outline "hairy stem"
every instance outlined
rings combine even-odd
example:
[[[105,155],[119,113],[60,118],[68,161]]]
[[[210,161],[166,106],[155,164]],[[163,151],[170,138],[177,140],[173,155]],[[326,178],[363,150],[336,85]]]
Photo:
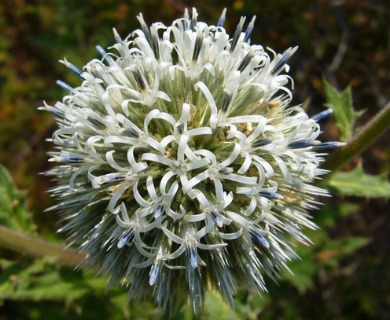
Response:
[[[388,129],[390,128],[390,102],[376,115],[362,128],[361,128],[345,146],[338,149],[323,163],[322,168],[335,172],[353,159],[367,148]]]
[[[62,265],[73,267],[75,267],[83,260],[83,255],[72,249],[65,249],[62,246],[46,242],[33,236],[22,233],[16,232],[2,226],[0,226],[0,247],[22,253],[34,257],[53,257],[57,258],[57,262]]]

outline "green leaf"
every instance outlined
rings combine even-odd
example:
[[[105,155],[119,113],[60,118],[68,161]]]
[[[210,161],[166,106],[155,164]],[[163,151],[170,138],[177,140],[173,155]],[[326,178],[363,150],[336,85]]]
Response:
[[[26,206],[26,196],[25,192],[19,190],[15,185],[11,176],[5,167],[0,164],[0,224],[9,228],[15,231],[24,231],[33,232],[36,228],[32,221],[31,217],[27,211]]]
[[[327,186],[331,189],[331,191],[340,195],[347,196],[353,196],[371,198],[390,198],[390,184],[385,176],[377,176],[365,174],[361,165],[358,165],[353,171],[347,172],[340,172],[333,174],[327,182]]]
[[[283,274],[283,279],[288,281],[301,293],[303,293],[312,286],[312,278],[318,270],[320,266],[314,261],[313,256],[313,248],[304,246],[299,247],[298,254],[300,258],[289,263],[289,267],[292,272],[284,271]]]
[[[345,258],[348,255],[354,252],[367,244],[371,241],[367,238],[363,237],[349,237],[345,239],[340,239],[330,240],[325,243],[321,251],[316,254],[316,260],[320,262],[320,263],[324,265],[328,265],[332,267],[337,267],[341,259]]]
[[[353,111],[352,98],[351,91],[349,87],[345,91],[340,92],[332,86],[324,79],[324,88],[327,101],[326,105],[333,110],[336,124],[339,130],[340,134],[340,141],[347,141],[351,137],[353,132],[353,128],[355,121],[361,113]]]
[[[71,301],[82,297],[94,288],[100,287],[103,291],[104,285],[97,279],[91,279],[85,280],[73,273],[64,273],[61,268],[54,266],[43,260],[35,260],[30,264],[27,259],[21,259],[15,262],[12,262],[4,260],[0,260],[0,266],[2,270],[2,274],[0,278],[0,299],[27,300],[39,301],[40,300],[62,300]]]
[[[206,317],[207,315],[207,319],[224,319],[237,320],[242,318],[222,299],[220,294],[214,291],[209,290],[206,295],[205,300],[204,310],[202,310],[202,315]]]
[[[42,302],[49,305],[54,302],[64,304],[69,314],[76,312],[80,319],[93,319],[100,318],[116,320],[123,319],[133,319],[136,314],[138,319],[161,319],[161,310],[153,307],[151,303],[146,302],[132,301],[129,304],[129,296],[126,290],[122,288],[112,288],[106,291],[107,283],[106,279],[94,278],[92,272],[76,272],[70,268],[62,267],[53,264],[49,261],[41,259],[31,259],[27,257],[23,257],[17,261],[0,260],[0,301],[7,300],[35,302],[37,303]],[[70,319],[66,315],[63,319]],[[20,317],[20,319],[27,319],[27,317]],[[43,317],[37,317],[38,320]]]
[[[335,206],[325,206],[320,209],[320,211],[316,212],[315,217],[315,221],[317,225],[321,228],[328,227],[332,227],[336,223],[339,218],[345,217],[354,213],[359,210],[359,206],[357,203],[345,202],[345,201]]]
[[[318,274],[319,270],[325,267],[336,268],[339,266],[339,262],[348,255],[368,244],[370,240],[364,237],[348,237],[344,239],[331,239],[325,230],[316,230],[310,238],[312,239],[315,244],[313,247],[302,246],[297,248],[297,253],[300,258],[289,263],[289,267],[292,272],[284,271],[283,274],[283,278],[296,288],[301,294],[306,292],[313,284],[312,280],[314,275]]]

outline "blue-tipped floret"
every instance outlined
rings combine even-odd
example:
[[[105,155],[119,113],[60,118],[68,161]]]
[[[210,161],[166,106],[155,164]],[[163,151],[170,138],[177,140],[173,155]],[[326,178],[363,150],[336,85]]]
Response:
[[[236,46],[241,35],[243,26],[245,21],[245,17],[241,17],[239,24],[238,24],[233,36],[231,44],[230,51],[233,52]]]
[[[291,58],[292,54],[290,50],[286,50],[283,54],[281,59],[277,62],[273,69],[272,68],[271,74],[274,75],[278,74],[283,68],[289,60]]]
[[[226,12],[227,10],[228,9],[224,8],[220,17],[217,24],[217,27],[223,27],[224,23],[226,19]]]
[[[134,235],[134,230],[132,229],[128,229],[127,231],[123,233],[123,234],[119,239],[118,243],[117,244],[118,249],[120,249],[124,247],[127,243],[133,239]]]
[[[268,249],[270,245],[267,239],[263,236],[256,230],[255,229],[251,229],[250,232],[250,234],[257,244]]]
[[[64,82],[60,80],[57,80],[56,83],[58,86],[69,93],[72,93],[74,90],[71,86]]]
[[[114,60],[113,60],[110,56],[100,45],[96,45],[96,47],[95,47],[99,54],[111,65],[111,64],[115,64]]]
[[[73,156],[62,156],[61,158],[62,162],[69,164],[79,164],[83,162],[84,160],[84,159],[79,157]]]
[[[196,250],[194,247],[190,246],[188,249],[189,253],[190,263],[193,269],[197,268],[198,266],[198,262]]]
[[[156,283],[158,275],[159,267],[157,263],[154,263],[151,268],[149,275],[149,285],[152,286]]]
[[[313,116],[311,119],[317,122],[328,116],[333,113],[333,110],[332,109],[328,109],[326,110],[325,110]]]
[[[251,145],[255,148],[262,147],[267,145],[272,142],[271,141],[271,140],[267,138],[264,138],[257,140]]]
[[[218,227],[222,227],[223,226],[223,222],[221,217],[220,217],[219,213],[218,213],[214,211],[212,211],[211,214],[211,216],[213,220]]]
[[[66,67],[70,69],[74,74],[83,79],[82,74],[83,72],[78,67],[73,64],[69,62],[66,62]]]
[[[250,43],[250,38],[252,34],[254,27],[254,23],[256,19],[256,16],[254,16],[248,26],[245,32],[245,35],[244,42],[249,43]]]
[[[275,192],[265,191],[260,191],[258,194],[261,196],[271,200],[278,200],[283,199],[283,196]]]
[[[314,141],[310,140],[298,140],[300,141],[295,141],[288,144],[288,147],[292,149],[296,149],[312,147],[314,143]]]
[[[164,211],[164,206],[160,204],[160,206],[159,204],[154,212],[154,218],[156,219],[160,217]]]
[[[315,151],[321,150],[325,150],[332,149],[345,145],[345,143],[336,141],[327,141],[329,142],[324,142],[313,146],[313,150],[317,150]]]

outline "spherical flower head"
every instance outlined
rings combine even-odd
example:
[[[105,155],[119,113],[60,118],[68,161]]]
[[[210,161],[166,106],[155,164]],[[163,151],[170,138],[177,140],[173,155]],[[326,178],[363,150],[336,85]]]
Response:
[[[338,145],[332,142],[322,143],[317,140],[320,130],[317,121],[329,112],[324,112],[310,119],[299,106],[290,106],[292,79],[283,72],[289,71],[287,63],[296,48],[287,49],[283,54],[268,53],[262,46],[249,44],[255,18],[244,28],[245,18],[241,19],[232,37],[224,30],[225,10],[216,26],[197,21],[197,11],[193,9],[191,18],[186,10],[184,18],[174,21],[170,27],[157,22],[148,27],[142,16],[138,17],[141,27],[123,40],[114,29],[116,42],[108,53],[98,46],[102,59],[93,59],[81,70],[65,60],[61,61],[82,79],[82,84],[75,88],[57,81],[69,94],[53,106],[46,105],[42,108],[55,114],[59,128],[51,138],[57,149],[51,153],[51,161],[59,164],[47,174],[56,176],[59,185],[50,191],[59,201],[53,208],[60,211],[69,240],[86,254],[85,263],[94,266],[114,283],[122,283],[133,297],[141,299],[153,296],[160,305],[169,308],[178,300],[189,298],[196,312],[201,307],[205,289],[216,288],[229,303],[233,305],[233,294],[240,285],[249,283],[260,292],[265,291],[264,275],[275,278],[288,261],[296,256],[290,245],[295,241],[306,243],[311,242],[301,231],[305,228],[316,229],[306,210],[318,204],[313,197],[327,193],[311,184],[324,171],[318,168],[324,154],[317,152]]]

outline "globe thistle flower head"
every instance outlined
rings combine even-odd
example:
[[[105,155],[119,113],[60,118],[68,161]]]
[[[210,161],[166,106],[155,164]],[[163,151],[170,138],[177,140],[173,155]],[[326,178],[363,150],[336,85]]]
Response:
[[[315,196],[326,195],[325,191],[311,184],[325,171],[318,168],[325,150],[340,145],[336,142],[320,143],[318,121],[327,115],[329,110],[311,118],[298,106],[290,106],[292,79],[286,74],[288,61],[297,48],[289,48],[282,55],[250,43],[255,17],[245,26],[245,17],[241,19],[232,37],[224,30],[225,9],[216,26],[197,21],[197,12],[193,8],[191,18],[188,13],[168,26],[158,23],[147,26],[141,14],[137,17],[142,27],[123,40],[114,29],[115,43],[108,52],[97,45],[101,58],[92,60],[81,70],[66,60],[61,61],[82,80],[81,86],[73,88],[59,80],[57,84],[69,93],[53,106],[45,104],[42,108],[55,114],[59,128],[52,136],[56,149],[49,159],[57,165],[47,173],[56,177],[59,185],[50,191],[59,201],[53,208],[60,211],[65,226],[60,230],[68,233],[70,242],[86,254],[85,263],[98,268],[99,273],[110,278],[112,283],[122,283],[133,297],[141,299],[153,296],[160,305],[170,308],[176,300],[189,297],[195,311],[202,306],[204,291],[211,287],[219,290],[224,298],[233,306],[233,293],[243,284],[251,283],[259,292],[266,291],[263,275],[276,279],[281,269],[288,269],[287,262],[296,256],[290,244],[295,240],[307,244],[311,241],[301,232],[305,228],[316,228],[305,210],[317,207]]]

